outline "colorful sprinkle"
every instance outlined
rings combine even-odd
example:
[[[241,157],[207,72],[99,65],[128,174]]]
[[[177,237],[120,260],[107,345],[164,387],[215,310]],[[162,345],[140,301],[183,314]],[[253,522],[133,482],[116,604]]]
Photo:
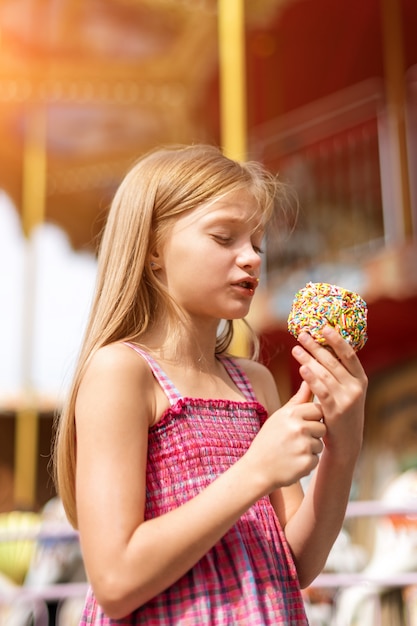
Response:
[[[367,340],[367,306],[365,301],[357,294],[338,286],[325,283],[316,283],[308,282],[306,287],[296,292],[288,320],[288,331],[297,338],[301,331],[307,331],[319,343],[325,345],[325,340],[321,334],[321,330],[325,324],[329,324],[336,328],[347,342],[352,346],[355,351],[359,351],[365,344]]]

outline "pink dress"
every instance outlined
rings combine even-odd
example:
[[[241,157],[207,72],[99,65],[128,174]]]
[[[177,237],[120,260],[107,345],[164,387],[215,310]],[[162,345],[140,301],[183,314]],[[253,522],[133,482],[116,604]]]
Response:
[[[251,507],[212,549],[189,571],[169,588],[123,619],[110,620],[97,605],[92,589],[88,593],[80,625],[123,626],[143,625],[150,626],[254,626],[281,625],[292,626],[308,624],[294,564],[282,530],[268,497],[264,497]],[[156,425],[150,429],[146,483],[147,492],[145,519],[157,517],[183,504],[201,491],[239,459],[248,448],[267,416],[264,407],[257,402],[249,380],[233,359],[219,356],[229,375],[245,397],[245,401],[213,400],[183,397],[152,358],[133,344],[128,344],[146,360],[169,399],[170,407]]]

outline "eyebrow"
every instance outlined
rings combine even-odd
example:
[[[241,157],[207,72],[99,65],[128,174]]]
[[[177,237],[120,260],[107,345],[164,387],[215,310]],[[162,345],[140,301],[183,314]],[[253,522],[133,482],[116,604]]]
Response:
[[[202,219],[210,224],[210,222],[214,223],[230,225],[237,224],[248,224],[253,221],[256,222],[256,226],[253,230],[254,232],[258,231],[264,231],[264,226],[260,220],[256,219],[254,214],[248,217],[241,217],[237,215],[230,215],[226,213],[228,209],[224,208],[225,209],[216,209],[215,211],[207,213],[206,215],[202,216]],[[219,212],[225,213],[223,215],[215,214]]]

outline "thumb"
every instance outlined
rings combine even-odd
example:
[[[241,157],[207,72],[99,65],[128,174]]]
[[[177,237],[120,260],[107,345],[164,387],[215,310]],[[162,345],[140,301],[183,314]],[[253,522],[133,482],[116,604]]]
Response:
[[[311,402],[313,399],[313,395],[311,390],[308,384],[304,381],[302,381],[299,388],[296,393],[292,396],[288,402],[288,404],[302,404],[307,402]]]

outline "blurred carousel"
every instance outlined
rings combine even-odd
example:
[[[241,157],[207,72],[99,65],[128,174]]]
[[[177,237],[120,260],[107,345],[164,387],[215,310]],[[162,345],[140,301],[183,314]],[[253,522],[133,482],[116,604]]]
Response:
[[[16,340],[11,334],[6,315],[10,302],[6,297],[0,308],[0,341],[18,356],[18,385],[0,385],[0,626],[71,626],[78,623],[86,581],[77,536],[68,525],[52,485],[48,469],[54,413],[60,406],[59,388],[37,385],[41,368],[35,354],[48,340],[63,352],[64,319],[72,299],[86,305],[95,270],[95,254],[111,196],[128,168],[140,154],[159,144],[201,142],[220,144],[234,159],[258,158],[297,190],[288,212],[298,208],[298,217],[267,234],[266,269],[250,319],[261,339],[263,359],[275,376],[284,402],[298,386],[298,372],[290,357],[292,341],[286,329],[286,318],[294,292],[310,280],[334,282],[362,293],[369,305],[369,341],[360,356],[370,377],[365,443],[344,528],[323,573],[305,594],[312,626],[417,626],[417,511],[416,488],[417,448],[417,336],[414,329],[417,306],[417,39],[417,4],[412,0],[353,0],[349,2],[288,0],[109,0],[105,2],[0,0],[0,188],[13,208],[12,231],[19,230],[21,299]],[[55,283],[42,283],[39,249],[54,248],[56,234],[67,256],[76,255],[75,292],[62,266]],[[50,322],[41,341],[34,336],[41,289],[47,294],[46,309],[62,329],[55,337]],[[0,280],[17,283],[7,260],[0,269]],[[10,238],[1,222],[0,245],[6,250]],[[238,335],[235,351],[246,351],[245,336]],[[47,271],[60,265],[50,257],[44,257]],[[67,285],[67,301],[59,289]],[[6,372],[13,366],[7,357]]]

